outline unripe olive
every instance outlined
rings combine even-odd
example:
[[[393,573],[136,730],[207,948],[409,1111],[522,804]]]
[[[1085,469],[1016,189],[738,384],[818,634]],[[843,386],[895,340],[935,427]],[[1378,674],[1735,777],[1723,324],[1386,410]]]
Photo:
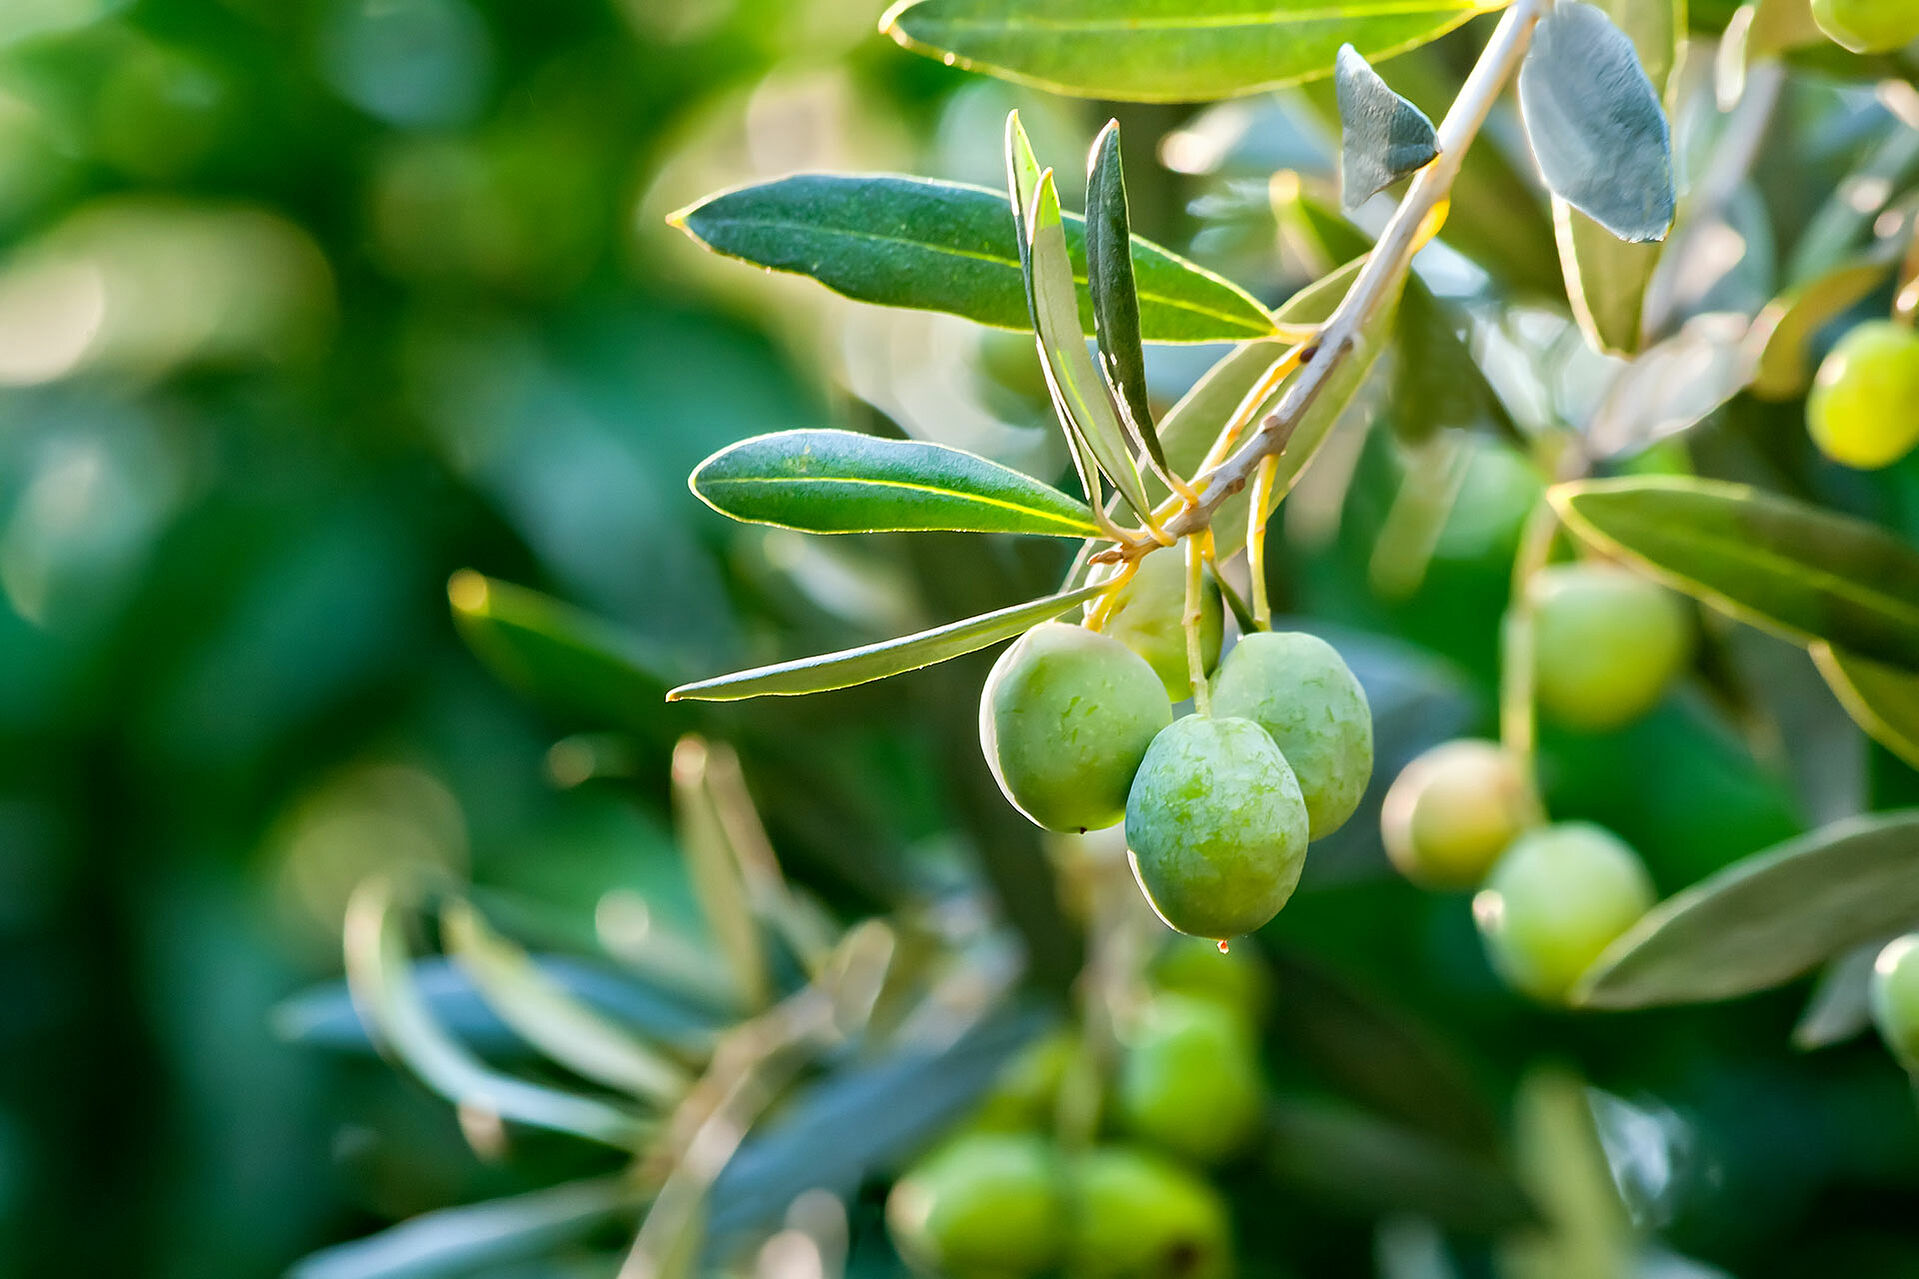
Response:
[[[1373,763],[1373,721],[1364,691],[1335,648],[1320,637],[1298,632],[1254,633],[1243,638],[1228,656],[1216,682],[1212,706],[1215,715],[1251,719],[1271,736],[1296,776],[1309,815],[1311,839],[1317,840],[1337,830],[1356,810],[1370,779]]]
[[[1126,1035],[1114,1096],[1115,1112],[1121,1126],[1134,1136],[1174,1154],[1202,1163],[1216,1161],[1243,1147],[1259,1125],[1263,1094],[1257,1047],[1251,1027],[1243,1017],[1214,1002],[1164,994],[1150,1002]]]
[[[1061,1084],[1080,1049],[1080,1041],[1073,1032],[1061,1029],[1028,1045],[1003,1070],[973,1116],[972,1125],[982,1130],[1011,1131],[1041,1130],[1050,1126],[1054,1120]]]
[[[899,1253],[919,1270],[956,1279],[1016,1279],[1046,1271],[1057,1264],[1063,1244],[1066,1203],[1062,1162],[1050,1141],[1031,1134],[971,1133],[949,1142],[913,1168],[893,1186],[886,1204],[888,1230]]]
[[[1636,719],[1654,706],[1690,659],[1693,635],[1691,614],[1678,597],[1657,583],[1617,566],[1593,561],[1548,566],[1529,583],[1534,606],[1536,694],[1539,705],[1566,726],[1591,731],[1612,729]]]
[[[1115,639],[1075,626],[1050,621],[1032,629],[1006,650],[990,672],[982,693],[980,724],[984,754],[1007,798],[1036,824],[1055,831],[1080,831],[1110,826],[1124,817],[1129,787],[1154,736],[1172,721],[1170,702],[1157,676],[1143,659]]]
[[[1818,27],[1835,42],[1856,53],[1879,53],[1895,51],[1919,38],[1919,8],[1909,0],[1812,0],[1812,15]]]
[[[1919,332],[1889,321],[1871,321],[1850,328],[1822,361],[1806,401],[1808,429],[1814,444],[1825,456],[1843,465],[1862,470],[1880,469],[1904,457],[1919,441]],[[1908,11],[1919,15],[1919,5]]]
[[[1171,700],[1180,701],[1192,696],[1192,679],[1184,623],[1186,572],[1180,552],[1150,552],[1140,560],[1131,578],[1115,594],[1114,601],[1101,630],[1144,657],[1161,679]],[[1203,585],[1200,630],[1204,668],[1209,674],[1218,662],[1221,650],[1223,618],[1221,598],[1217,586],[1209,578]]]
[[[1543,1002],[1559,1002],[1612,941],[1643,916],[1656,900],[1652,882],[1637,853],[1611,833],[1591,823],[1567,822],[1538,829],[1521,836],[1499,861],[1474,901],[1474,915],[1494,968],[1515,988]]]
[[[1263,1023],[1273,996],[1270,971],[1250,947],[1238,947],[1222,953],[1212,941],[1175,935],[1171,937],[1149,969],[1149,980],[1157,991],[1213,1002],[1244,1019],[1249,1026]]]
[[[1192,935],[1224,939],[1253,931],[1271,919],[1290,897],[1300,875],[1308,839],[1308,815],[1294,774],[1270,736],[1251,720],[1193,715],[1175,722],[1153,739],[1127,800],[1126,835],[1134,874],[1150,903],[1170,927]]]
[[[1869,1002],[1873,1019],[1885,1044],[1908,1071],[1919,1072],[1919,932],[1902,936],[1888,943],[1880,952],[1875,961],[1869,989]]]
[[[1464,888],[1477,886],[1517,836],[1536,818],[1538,805],[1531,786],[1518,761],[1496,742],[1463,738],[1436,746],[1418,757],[1402,771],[1388,791],[1382,807],[1381,832],[1386,851],[1399,871],[1414,882],[1437,888]]]
[[[1232,1272],[1231,1225],[1225,1205],[1212,1185],[1174,1162],[1131,1147],[1103,1147],[1088,1151],[1073,1162],[1073,1200],[1068,1229],[1065,1273],[1075,1279],[1228,1279]]]

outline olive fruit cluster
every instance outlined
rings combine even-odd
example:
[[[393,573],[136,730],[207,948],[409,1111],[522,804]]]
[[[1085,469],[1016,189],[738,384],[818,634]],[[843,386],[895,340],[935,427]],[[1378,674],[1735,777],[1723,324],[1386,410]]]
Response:
[[[1854,326],[1836,344],[1820,365],[1806,404],[1808,431],[1816,447],[1831,460],[1856,469],[1868,470],[1886,467],[1907,455],[1919,442],[1919,332],[1892,321],[1873,321]],[[1869,19],[1875,11],[1905,26],[1904,42],[1919,37],[1919,6],[1899,0],[1859,0],[1835,0],[1822,6],[1841,23]],[[1815,0],[1815,13],[1822,8],[1821,0]],[[1830,33],[1835,27],[1822,19]]]
[[[1538,706],[1559,723],[1585,732],[1616,729],[1642,716],[1660,700],[1691,659],[1693,633],[1690,611],[1676,595],[1650,580],[1621,567],[1603,562],[1584,561],[1546,566],[1531,577],[1527,587],[1533,613],[1534,682]]]
[[[1540,823],[1540,807],[1523,769],[1501,746],[1488,741],[1462,740],[1439,745],[1410,764],[1393,783],[1383,809],[1382,834],[1392,862],[1411,879],[1433,887],[1480,888],[1473,900],[1473,915],[1493,967],[1509,985],[1543,1003],[1561,1002],[1597,957],[1655,903],[1652,881],[1637,853],[1612,833],[1587,822]]]
[[[1210,713],[1174,719],[1172,699],[1193,693],[1183,625],[1183,588],[1166,579],[1180,570],[1175,556],[1149,553],[1117,595],[1099,630],[1057,622],[1042,623],[1011,645],[992,669],[982,693],[980,724],[984,754],[1007,798],[1039,827],[1062,832],[1097,830],[1124,821],[1131,862],[1142,890],[1169,927],[1197,936],[1224,939],[1256,930],[1285,905],[1299,878],[1308,842],[1336,830],[1355,810],[1372,772],[1372,721],[1363,690],[1332,645],[1307,634],[1260,632],[1242,637],[1212,678]],[[1208,671],[1218,659],[1220,622],[1215,595],[1199,629]]]

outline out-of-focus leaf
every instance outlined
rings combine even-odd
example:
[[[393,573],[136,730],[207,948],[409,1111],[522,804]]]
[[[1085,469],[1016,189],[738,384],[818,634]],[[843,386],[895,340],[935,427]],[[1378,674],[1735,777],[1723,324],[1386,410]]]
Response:
[[[1349,41],[1369,58],[1380,59],[1430,41],[1495,5],[1479,0],[1350,0],[1331,8],[1305,0],[1164,0],[1143,10],[1137,0],[1054,0],[1041,6],[1018,0],[903,0],[882,18],[882,29],[903,46],[959,66],[1065,94],[1125,101],[1193,102],[1255,93],[1333,74],[1336,49]]]
[[[1158,428],[1171,466],[1182,474],[1191,474],[1202,462],[1218,434],[1246,398],[1284,356],[1287,348],[1277,340],[1245,343],[1216,363],[1163,417]]]
[[[1637,453],[1652,444],[1693,427],[1733,397],[1750,381],[1754,366],[1753,348],[1746,340],[1749,324],[1744,316],[1725,312],[1692,316],[1677,333],[1650,348],[1619,371],[1587,423],[1586,436],[1601,457]]]
[[[849,687],[936,664],[1012,637],[1097,595],[1103,587],[1095,585],[1057,594],[918,633],[842,651],[748,670],[684,685],[671,691],[669,700],[733,700],[770,695],[796,695]]]
[[[1919,552],[1877,526],[1740,485],[1681,477],[1645,477],[1561,484],[1548,495],[1569,527],[1599,547],[1627,556],[1674,586],[1740,619],[1805,643],[1818,638],[1880,660],[1919,669]]]
[[[442,908],[442,927],[449,955],[466,971],[489,1004],[512,1029],[554,1061],[585,1077],[662,1105],[675,1103],[691,1083],[686,1071],[675,1062],[575,998],[536,965],[528,954],[489,927],[470,903],[455,900]]]
[[[1633,1274],[1634,1232],[1597,1132],[1585,1087],[1577,1077],[1556,1067],[1533,1070],[1521,1083],[1516,1102],[1514,1146],[1520,1180],[1545,1220],[1541,1229],[1518,1232],[1502,1242],[1498,1255],[1499,1279],[1606,1279]]]
[[[985,188],[890,175],[803,174],[720,193],[673,215],[672,222],[713,251],[776,270],[800,273],[858,301],[946,312],[1000,328],[1025,329],[1031,326],[1020,275],[1021,254],[1006,209],[1006,197]],[[1237,286],[1146,240],[1134,239],[1131,246],[1137,275],[1143,339],[1158,342],[1198,342],[1248,339],[1272,333],[1264,307]],[[1076,281],[1086,280],[1084,221],[1069,215],[1062,223]],[[1089,298],[1079,309],[1081,333],[1092,337],[1096,326]]]
[[[1872,1023],[1869,1002],[1870,981],[1874,963],[1885,939],[1878,940],[1856,947],[1829,961],[1820,976],[1792,1033],[1792,1040],[1796,1048],[1809,1051],[1835,1045],[1863,1033]]]
[[[1491,1235],[1536,1221],[1534,1210],[1510,1174],[1485,1155],[1463,1151],[1341,1103],[1286,1101],[1269,1106],[1270,1167],[1275,1178],[1338,1205],[1370,1215],[1386,1212],[1413,1212],[1457,1230]]]
[[[348,979],[357,1007],[380,1043],[430,1087],[456,1105],[469,1106],[510,1121],[571,1134],[629,1151],[648,1130],[637,1117],[599,1100],[535,1084],[497,1072],[478,1059],[433,1020],[428,1006],[413,984],[393,890],[385,880],[376,878],[363,883],[348,906],[344,947]]]
[[[1909,764],[1919,769],[1919,675],[1853,654],[1822,641],[1810,647],[1815,664],[1852,720],[1866,733]]]
[[[710,752],[704,740],[690,735],[678,742],[673,755],[672,778],[676,828],[695,894],[734,984],[751,1010],[763,1008],[772,995],[764,941],[748,900],[745,879],[737,852],[715,808],[706,777]]]
[[[569,1183],[515,1196],[421,1214],[378,1233],[311,1254],[290,1267],[287,1279],[453,1279],[475,1273],[475,1268],[538,1260],[590,1235],[623,1212],[636,1208],[632,1190],[623,1177]]]
[[[1751,389],[1754,394],[1772,400],[1787,400],[1803,395],[1813,376],[1809,347],[1821,328],[1875,291],[1890,274],[1896,254],[1866,255],[1832,270],[1769,304],[1754,322],[1752,340],[1761,345]]]
[[[970,453],[931,443],[885,439],[841,430],[797,430],[750,438],[710,456],[693,473],[688,483],[705,503],[735,519],[823,533],[919,530],[1020,533],[1080,537],[1098,532],[1085,505],[1038,480]]]
[[[1342,204],[1349,210],[1356,209],[1373,195],[1432,161],[1439,154],[1436,132],[1430,119],[1419,108],[1393,91],[1352,44],[1340,47],[1336,62],[1337,97],[1342,129],[1342,143],[1340,171]]]
[[[1088,178],[1086,236],[1089,293],[1095,313],[1100,365],[1115,404],[1136,443],[1162,472],[1167,465],[1149,404],[1140,329],[1138,294],[1131,254],[1130,222],[1117,121],[1110,121],[1093,142]]]
[[[1886,126],[1884,134],[1863,161],[1841,180],[1812,218],[1796,242],[1782,277],[1790,287],[1799,287],[1845,264],[1859,252],[1861,243],[1893,198],[1906,188],[1915,172],[1919,172],[1919,130],[1895,119]]]
[[[1574,990],[1575,1002],[1591,1007],[1634,1008],[1735,998],[1781,984],[1851,947],[1897,931],[1919,919],[1919,810],[1839,821],[1760,854],[1745,858],[1662,903],[1608,948]]]
[[[1375,540],[1367,574],[1376,594],[1387,600],[1405,600],[1419,589],[1464,483],[1473,452],[1464,439],[1456,433],[1444,433],[1422,443],[1408,458],[1401,482]]]
[[[1641,242],[1662,239],[1672,221],[1676,201],[1669,127],[1660,100],[1630,40],[1603,10],[1579,0],[1561,0],[1539,22],[1519,74],[1519,92],[1527,133],[1543,175],[1553,193],[1624,241]]]

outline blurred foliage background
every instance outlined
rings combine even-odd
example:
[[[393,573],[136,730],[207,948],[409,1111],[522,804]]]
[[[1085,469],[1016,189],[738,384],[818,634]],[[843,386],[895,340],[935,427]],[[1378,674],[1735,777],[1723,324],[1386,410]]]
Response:
[[[875,32],[872,0],[7,0],[0,27],[0,1274],[255,1276],[415,1213],[611,1166],[537,1137],[502,1160],[478,1156],[449,1108],[368,1052],[294,1042],[282,1000],[337,975],[346,896],[371,870],[425,866],[459,877],[529,944],[612,953],[658,918],[702,944],[670,822],[670,748],[688,730],[734,741],[785,867],[847,921],[984,882],[1026,949],[1028,985],[1064,992],[1082,953],[1038,836],[999,800],[977,750],[973,708],[986,657],[801,703],[694,709],[657,700],[671,679],[873,639],[1050,590],[1062,550],[931,537],[818,540],[728,524],[690,496],[683,477],[709,451],[757,431],[830,423],[941,439],[1050,476],[1065,468],[1029,339],[924,314],[870,310],[703,255],[664,218],[714,188],[806,168],[909,171],[1000,186],[999,121],[1018,105],[1043,155],[1076,156],[1109,113],[908,57]],[[1801,1054],[1787,1043],[1804,992],[1675,1013],[1582,1018],[1526,1008],[1488,972],[1462,898],[1421,893],[1387,874],[1366,812],[1310,864],[1307,887],[1256,947],[1318,1018],[1276,1016],[1271,1066],[1289,1092],[1472,1144],[1506,1123],[1516,1082],[1539,1062],[1569,1062],[1615,1101],[1632,1213],[1688,1254],[1740,1275],[1919,1275],[1919,1134],[1904,1077],[1872,1042]],[[1665,892],[1825,818],[1912,797],[1914,777],[1851,729],[1798,651],[1722,627],[1701,682],[1619,735],[1547,738],[1544,775],[1556,816],[1601,819],[1640,848]],[[1390,431],[1359,432],[1290,503],[1276,587],[1286,608],[1338,633],[1380,716],[1378,790],[1424,745],[1492,724],[1498,620],[1520,522],[1542,481],[1515,452],[1482,448],[1422,581],[1380,583],[1377,549],[1409,461]],[[1331,173],[1326,90],[1212,108],[1123,107],[1135,224],[1277,301],[1327,267],[1279,236],[1271,170]],[[1606,370],[1566,321],[1548,219],[1529,171],[1482,147],[1447,237],[1499,273],[1458,285],[1545,377],[1468,416],[1583,423]],[[1839,180],[1902,128],[1865,84],[1827,78],[1796,69],[1733,213],[1741,251],[1691,287],[1735,310],[1781,286],[1783,261]],[[464,568],[543,590],[618,625],[658,679],[619,698],[523,696],[476,661],[448,614],[446,582]],[[1247,1274],[1365,1275],[1406,1236],[1374,1177],[1338,1167],[1314,1157],[1238,1187]],[[1863,478],[1815,462],[1793,406],[1739,398],[1688,438],[1717,474],[1747,475],[1919,533],[1919,468]],[[1436,116],[1483,35],[1479,26],[1391,66],[1396,84]],[[1155,392],[1170,402],[1219,351],[1155,350]],[[1338,1032],[1354,999],[1429,1052]],[[1678,136],[1703,147],[1721,124],[1698,85]],[[1694,22],[1708,42],[1728,15],[1702,4]],[[877,1238],[872,1194],[854,1224]]]

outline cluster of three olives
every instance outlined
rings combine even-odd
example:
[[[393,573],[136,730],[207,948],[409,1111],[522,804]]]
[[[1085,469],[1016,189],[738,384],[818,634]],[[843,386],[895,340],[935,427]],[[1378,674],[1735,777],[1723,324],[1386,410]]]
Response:
[[[1256,930],[1281,909],[1297,884],[1308,841],[1332,832],[1353,813],[1371,774],[1373,725],[1363,691],[1335,649],[1313,635],[1263,632],[1242,637],[1220,668],[1212,690],[1212,714],[1173,719],[1173,702],[1192,693],[1183,624],[1183,577],[1176,555],[1148,554],[1122,588],[1101,631],[1055,622],[1035,627],[1007,649],[990,673],[981,698],[981,737],[986,757],[1007,799],[1043,829],[1068,832],[1102,829],[1124,820],[1132,867],[1147,898],[1169,926],[1191,935],[1224,939]],[[1209,592],[1200,630],[1208,669],[1218,659],[1221,627],[1217,594]]]

